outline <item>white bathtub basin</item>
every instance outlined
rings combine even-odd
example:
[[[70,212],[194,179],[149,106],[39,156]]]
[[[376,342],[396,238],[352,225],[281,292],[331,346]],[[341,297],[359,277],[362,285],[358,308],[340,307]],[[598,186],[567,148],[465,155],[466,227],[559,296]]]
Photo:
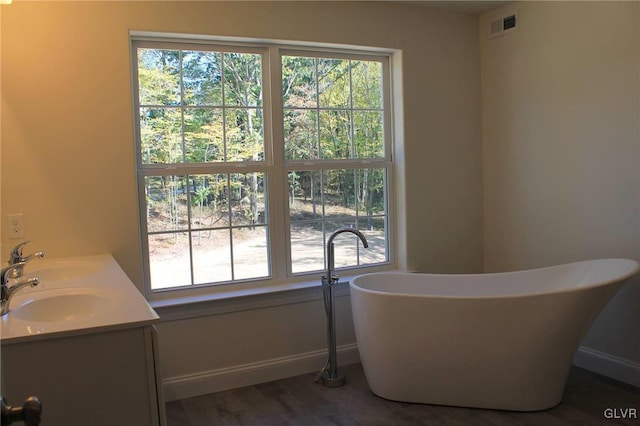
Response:
[[[37,277],[41,281],[38,286],[21,290],[12,297],[8,313],[1,318],[0,338],[3,345],[37,339],[55,338],[70,335],[84,334],[102,331],[135,327],[156,322],[160,319],[111,255],[99,255],[82,257],[34,260],[24,268],[24,277]]]
[[[374,393],[386,399],[406,402],[518,411],[536,411],[550,408],[561,402],[567,376],[580,341],[600,311],[625,282],[640,271],[638,261],[627,259],[595,259],[542,268],[510,272],[479,274],[374,273],[362,275],[350,281],[350,293],[358,350],[368,384]]]

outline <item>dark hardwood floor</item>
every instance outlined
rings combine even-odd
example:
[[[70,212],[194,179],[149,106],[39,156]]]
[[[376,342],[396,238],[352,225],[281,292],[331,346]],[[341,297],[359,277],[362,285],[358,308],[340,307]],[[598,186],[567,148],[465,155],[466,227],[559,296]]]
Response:
[[[614,381],[579,368],[573,368],[570,374],[562,403],[554,408],[545,411],[525,413],[439,406],[394,402],[377,397],[369,389],[360,364],[353,364],[339,368],[347,376],[347,384],[340,388],[328,388],[313,382],[315,374],[309,374],[262,384],[166,403],[168,426],[249,425],[300,425],[304,426],[325,425],[466,425],[528,425],[535,426],[640,424],[640,419],[605,418],[605,409],[614,409],[606,414],[622,417],[622,409],[633,408],[640,417],[640,389]]]

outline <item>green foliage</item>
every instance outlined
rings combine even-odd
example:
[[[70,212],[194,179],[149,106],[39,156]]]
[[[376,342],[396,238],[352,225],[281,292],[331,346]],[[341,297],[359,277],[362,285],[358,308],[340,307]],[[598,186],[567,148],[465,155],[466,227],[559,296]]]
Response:
[[[264,123],[261,55],[248,53],[150,49],[140,48],[138,52],[138,77],[141,156],[143,164],[167,164],[260,161],[264,159]],[[381,62],[317,57],[282,56],[282,76],[285,160],[306,160],[376,159],[384,157],[382,67]],[[171,229],[187,229],[190,220],[209,226],[227,226],[231,223],[254,224],[264,220],[264,176],[259,173],[183,176],[160,176],[147,178],[147,197],[149,217],[165,218]],[[291,199],[313,200],[313,212],[317,215],[316,202],[348,208],[362,215],[384,214],[385,170],[380,168],[368,168],[310,173],[300,170],[289,175]]]
[[[370,159],[384,158],[383,119],[382,67],[381,62],[336,59],[312,57],[282,56],[282,78],[284,114],[285,159],[290,160],[312,160],[317,159],[334,160],[359,158]],[[342,206],[355,208],[355,199],[367,214],[384,209],[384,169],[365,169],[360,171],[346,170],[325,173],[322,187],[328,199],[333,199]],[[311,188],[320,188],[320,184],[312,185],[310,174],[302,173],[290,174],[290,192],[304,199],[314,199]]]
[[[153,49],[138,49],[138,85],[139,89],[142,160],[146,164],[199,163],[219,161],[260,161],[264,155],[262,107],[262,85],[261,56],[256,54],[210,52],[206,51],[180,51]]]

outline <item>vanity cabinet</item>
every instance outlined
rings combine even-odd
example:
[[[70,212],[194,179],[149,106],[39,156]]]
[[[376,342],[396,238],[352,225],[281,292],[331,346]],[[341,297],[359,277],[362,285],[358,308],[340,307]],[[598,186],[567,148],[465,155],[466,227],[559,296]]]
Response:
[[[18,405],[29,396],[37,396],[42,404],[42,426],[165,426],[164,408],[158,364],[157,337],[154,326],[160,319],[110,254],[69,258],[43,259],[30,266],[29,275],[41,279],[37,288],[20,290],[12,300],[8,314],[2,316],[0,323],[0,392],[10,404]]]
[[[157,338],[153,324],[129,328],[103,331],[95,330],[91,333],[62,337],[2,344],[1,353],[2,394],[11,404],[20,405],[29,396],[37,396],[42,403],[42,426],[115,426],[128,426],[165,425],[164,408],[157,362]]]

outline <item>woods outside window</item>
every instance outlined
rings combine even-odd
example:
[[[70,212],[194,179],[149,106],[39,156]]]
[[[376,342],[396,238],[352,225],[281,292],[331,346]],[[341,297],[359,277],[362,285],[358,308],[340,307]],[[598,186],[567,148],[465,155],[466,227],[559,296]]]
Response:
[[[331,232],[345,225],[360,229],[369,241],[370,249],[363,249],[353,235],[336,239],[336,267],[355,268],[389,263],[390,255],[389,181],[392,175],[391,147],[389,55],[358,51],[288,48],[279,45],[231,44],[158,40],[134,37],[132,47],[137,165],[146,286],[153,291],[252,281],[274,282],[321,271],[324,267],[324,245]]]

